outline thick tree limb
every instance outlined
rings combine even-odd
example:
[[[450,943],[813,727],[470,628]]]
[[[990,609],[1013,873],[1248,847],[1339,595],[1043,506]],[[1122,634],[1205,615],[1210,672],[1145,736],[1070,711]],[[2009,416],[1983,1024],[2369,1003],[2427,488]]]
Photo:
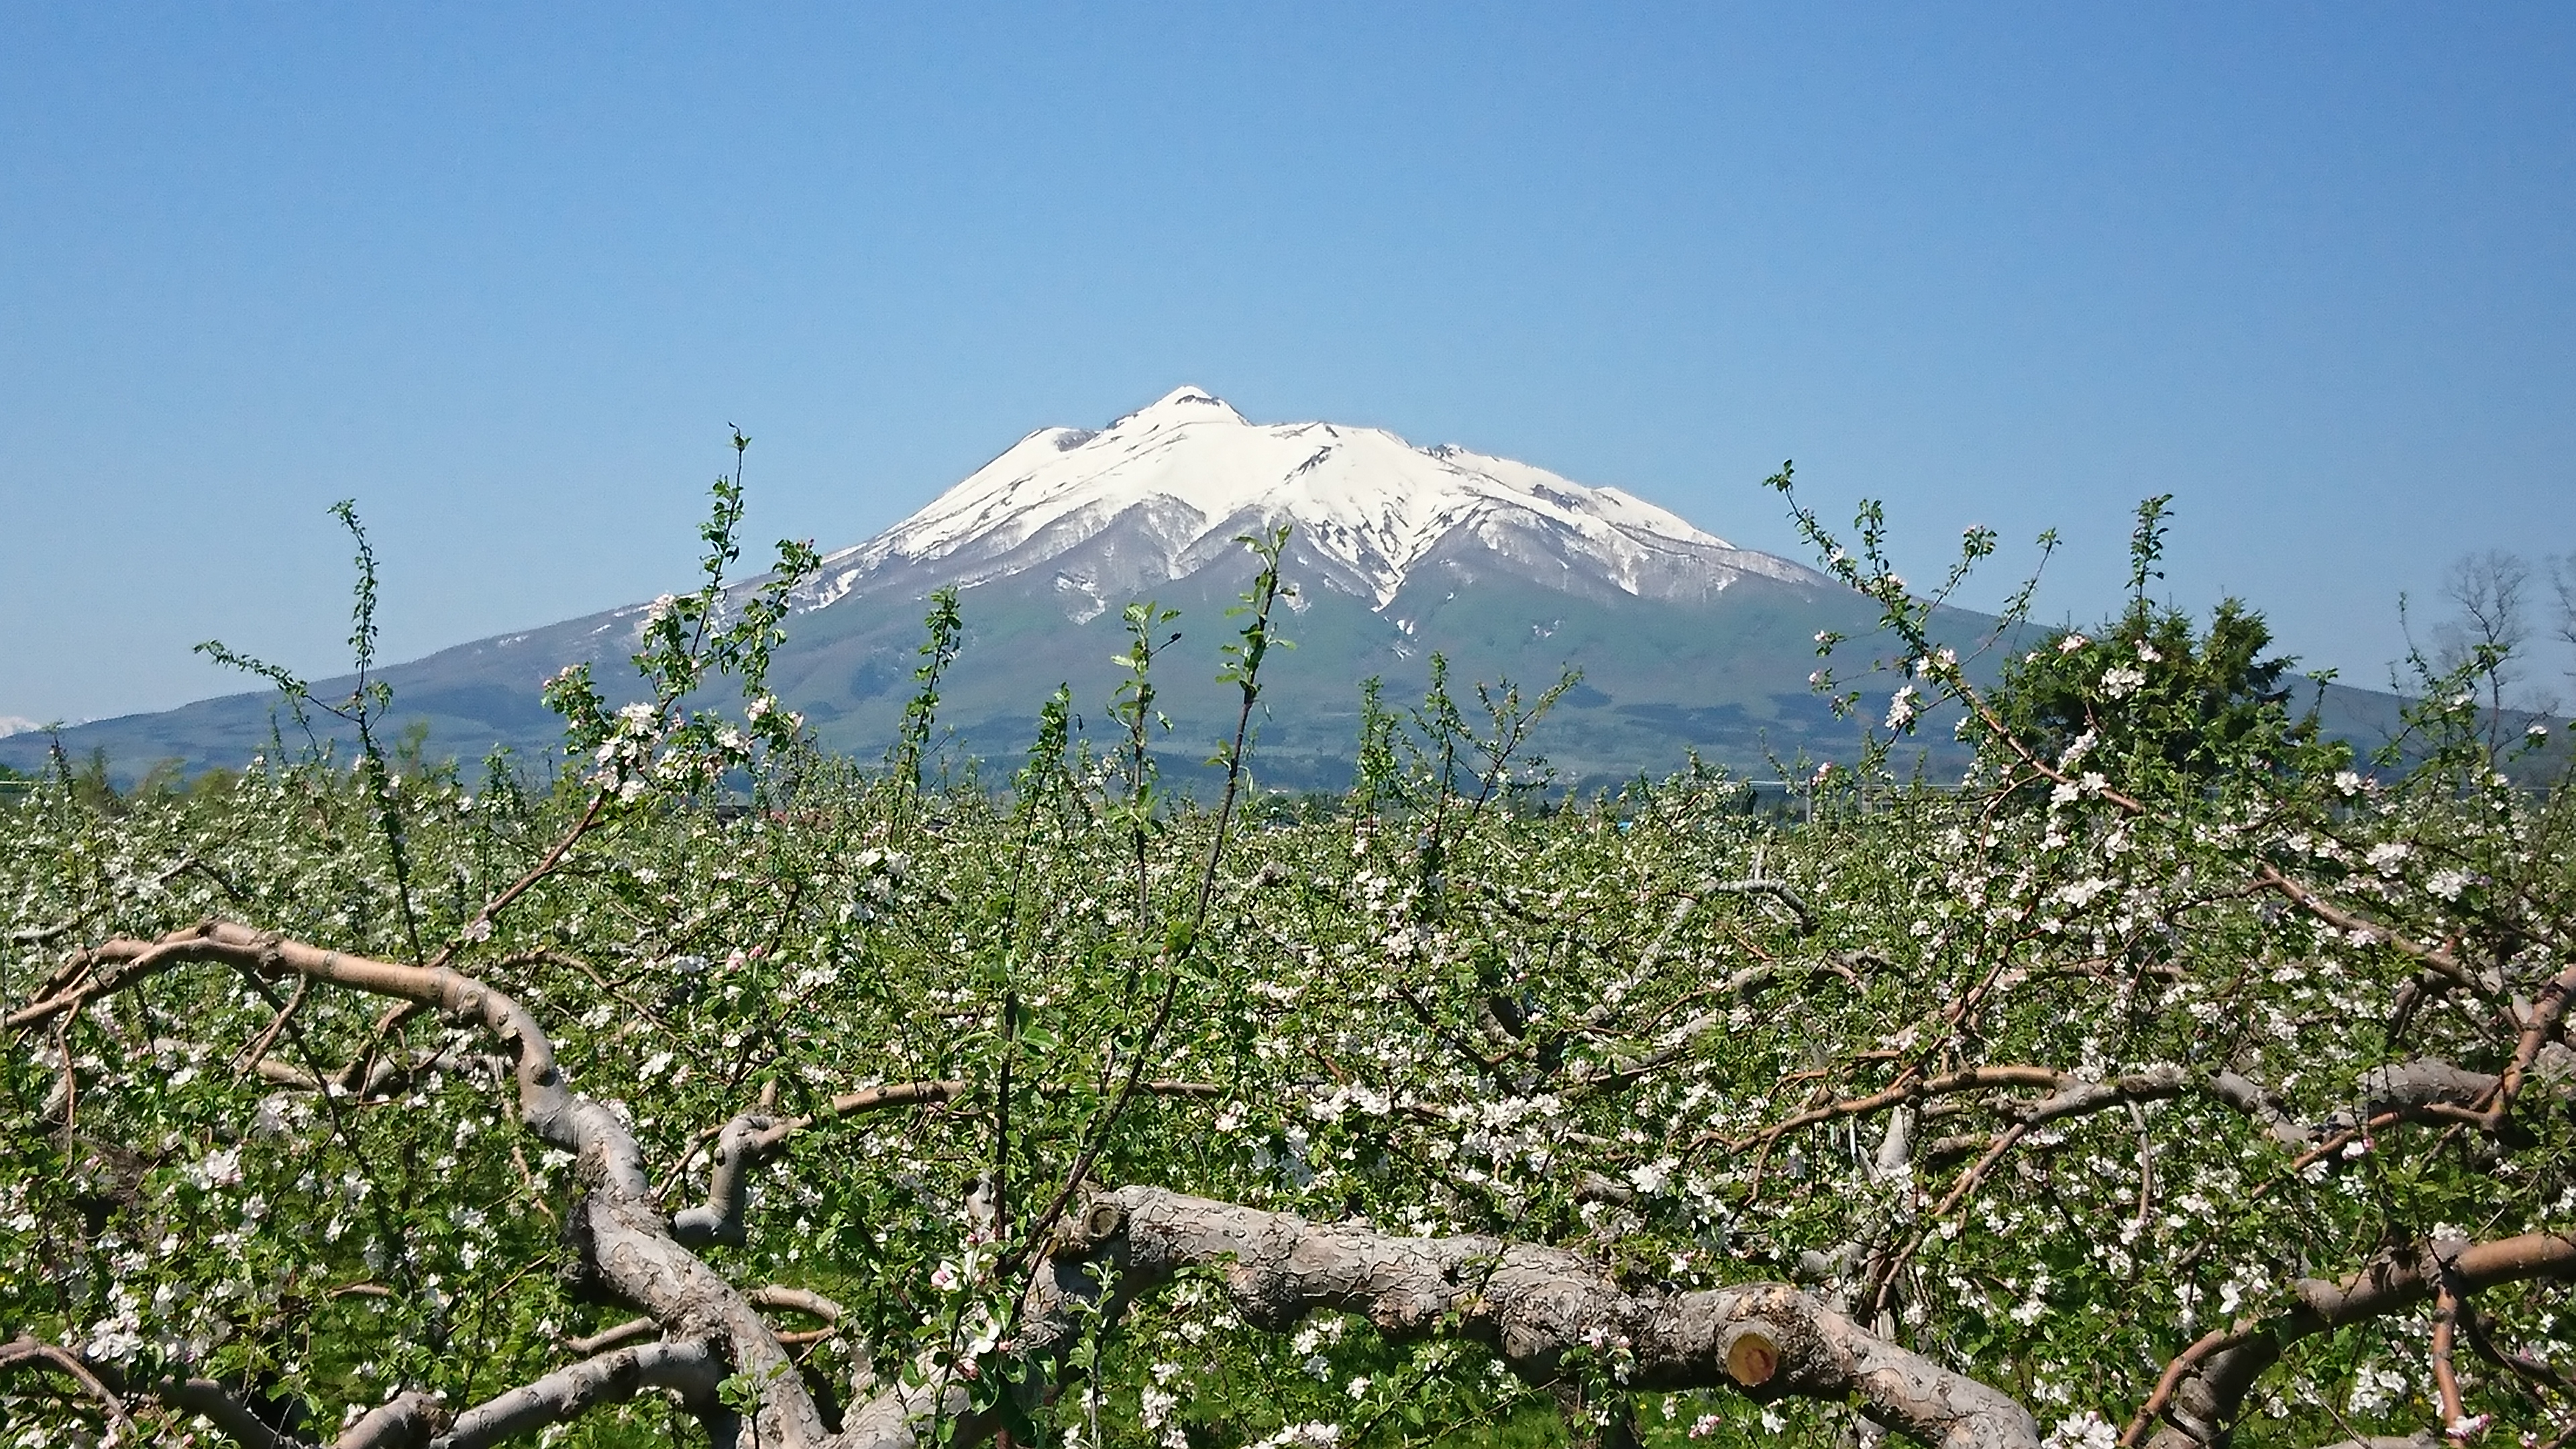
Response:
[[[839,1303],[818,1293],[780,1285],[770,1285],[751,1290],[745,1297],[756,1307],[802,1313],[814,1318],[827,1325],[837,1325],[847,1312]]]
[[[419,1449],[450,1422],[448,1412],[435,1398],[417,1391],[407,1391],[367,1414],[335,1441],[332,1449]]]
[[[760,1384],[761,1406],[755,1420],[758,1442],[786,1449],[805,1449],[828,1441],[819,1409],[805,1388],[784,1345],[754,1307],[723,1278],[672,1238],[666,1221],[640,1198],[614,1197],[602,1191],[577,1206],[574,1215],[607,1288],[656,1319],[674,1341],[719,1336],[726,1342],[733,1369]]]
[[[2287,1150],[2300,1151],[2313,1146],[2315,1134],[2291,1114],[2282,1099],[2269,1087],[2230,1070],[2217,1073],[2209,1079],[2208,1090],[2211,1096],[2251,1118]]]
[[[2492,1100],[2503,1082],[2498,1076],[2465,1070],[2435,1057],[2370,1069],[2355,1082],[2362,1101],[2361,1120],[2392,1116],[2411,1121],[2460,1121],[2492,1132],[2501,1127],[2501,1119],[2491,1120],[2476,1108]],[[2339,1131],[2356,1124],[2354,1114],[2344,1111],[2328,1119],[2326,1131]]]
[[[110,1388],[82,1355],[61,1346],[23,1336],[0,1346],[0,1371],[27,1363],[42,1363],[73,1379],[104,1407],[111,1421],[130,1429],[132,1423],[121,1393]]]
[[[1383,1333],[1397,1340],[1452,1333],[1493,1348],[1513,1371],[1532,1383],[1560,1382],[1582,1357],[1598,1359],[1632,1391],[1732,1385],[1763,1401],[1782,1396],[1858,1401],[1872,1419],[1940,1449],[2004,1449],[2038,1444],[2031,1415],[2003,1393],[1876,1337],[1791,1286],[1772,1283],[1672,1294],[1623,1291],[1601,1267],[1573,1253],[1485,1237],[1409,1238],[1133,1186],[1094,1198],[1067,1223],[1032,1292],[1033,1326],[1024,1348],[1060,1348],[1072,1330],[1071,1302],[1093,1294],[1090,1265],[1112,1266],[1121,1296],[1147,1293],[1187,1269],[1219,1269],[1234,1307],[1251,1325],[1276,1331],[1322,1308],[1361,1312]]]
[[[1705,882],[1698,888],[1701,894],[1755,895],[1768,897],[1788,908],[1796,917],[1796,934],[1803,936],[1814,933],[1817,923],[1815,915],[1801,895],[1783,882],[1765,878],[1751,878],[1742,880]]]
[[[2513,1056],[2484,1113],[2481,1125],[2491,1132],[2501,1129],[2535,1063],[2554,1039],[2576,999],[2576,967],[2569,967],[2550,980],[2535,998],[2523,1024]]]
[[[449,1431],[429,1441],[429,1449],[478,1449],[576,1417],[602,1405],[623,1402],[650,1388],[678,1389],[685,1400],[711,1401],[728,1368],[717,1345],[702,1342],[659,1342],[618,1349],[556,1371],[459,1414]]]
[[[2148,1443],[2151,1449],[2200,1449],[2223,1444],[2248,1392],[2290,1345],[2308,1336],[2410,1307],[2433,1297],[2446,1268],[2461,1294],[2534,1278],[2576,1278],[2576,1234],[2532,1233],[2478,1244],[2440,1243],[2406,1259],[2387,1259],[2342,1280],[2301,1279],[2292,1284],[2292,1305],[2278,1314],[2245,1320],[2202,1338],[2174,1360],[2121,1439],[2135,1445],[2161,1414],[2164,1420]]]
[[[1615,1392],[1730,1386],[1764,1403],[1787,1395],[1858,1404],[1871,1420],[1939,1449],[2037,1449],[2040,1433],[2030,1414],[2005,1394],[1870,1334],[1793,1286],[1772,1283],[1672,1294],[1623,1291],[1600,1266],[1570,1252],[1482,1236],[1411,1239],[1139,1186],[1091,1197],[1067,1217],[1028,1289],[1022,1332],[1005,1347],[1036,1370],[1024,1382],[1053,1383],[1091,1305],[1112,1322],[1132,1303],[1197,1268],[1219,1272],[1232,1306],[1252,1327],[1277,1331],[1318,1310],[1356,1311],[1395,1341],[1451,1334],[1488,1346],[1525,1382],[1559,1388],[1579,1382],[1586,1362],[1615,1382]],[[942,1381],[934,1369],[854,1409],[843,1426],[846,1449],[919,1449],[934,1411],[951,1422],[950,1444],[971,1446],[994,1432],[994,1416],[972,1411],[960,1384]]]
[[[777,1124],[770,1116],[754,1113],[740,1115],[727,1122],[719,1132],[706,1204],[684,1210],[673,1219],[673,1233],[680,1243],[693,1248],[719,1243],[738,1246],[746,1237],[743,1216],[748,1200],[750,1170],[771,1158],[785,1134],[764,1142],[764,1135]]]

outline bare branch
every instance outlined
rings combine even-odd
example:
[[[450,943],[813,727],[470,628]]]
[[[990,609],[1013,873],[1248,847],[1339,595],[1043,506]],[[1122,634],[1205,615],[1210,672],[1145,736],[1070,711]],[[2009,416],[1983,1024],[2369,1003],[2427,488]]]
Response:
[[[2269,1087],[2230,1070],[2217,1073],[2210,1078],[2207,1088],[2211,1096],[2251,1118],[2283,1147],[2295,1151],[2313,1146],[2314,1132],[2291,1115],[2282,1099]]]
[[[2247,1319],[2204,1336],[2171,1363],[2122,1437],[2122,1445],[2135,1445],[2161,1414],[2165,1420],[2148,1442],[2151,1449],[2199,1449],[2223,1443],[2248,1391],[2292,1343],[2316,1333],[2392,1313],[2431,1298],[2446,1269],[2461,1294],[2534,1278],[2576,1279],[2576,1234],[2532,1233],[2476,1244],[2438,1243],[2406,1259],[2384,1259],[2341,1281],[2302,1279],[2291,1284],[2292,1305],[2273,1315]]]
[[[772,1119],[749,1141],[753,1151],[752,1165],[773,1160],[788,1138],[801,1131],[839,1118],[918,1106],[942,1106],[972,1095],[976,1084],[962,1079],[934,1079],[880,1085],[841,1094],[811,1115]],[[1153,1097],[1214,1100],[1226,1095],[1225,1087],[1211,1083],[1157,1079],[1139,1083],[1138,1094]],[[655,1200],[666,1200],[683,1174],[710,1142],[719,1142],[732,1121],[702,1131],[654,1191]],[[1043,1084],[1034,1089],[1041,1096],[1061,1095],[1062,1086]]]
[[[135,1428],[127,1400],[148,1399],[175,1411],[202,1416],[246,1449],[312,1449],[305,1442],[282,1433],[258,1417],[227,1388],[214,1380],[177,1373],[134,1382],[115,1366],[69,1348],[22,1336],[0,1346],[0,1371],[22,1363],[40,1363],[74,1379],[106,1408],[112,1421],[128,1432]],[[336,1440],[334,1449],[418,1449],[447,1420],[443,1408],[426,1395],[405,1392],[367,1416]]]
[[[748,1199],[750,1170],[771,1158],[785,1134],[764,1142],[765,1134],[776,1125],[775,1120],[763,1114],[742,1114],[728,1121],[720,1131],[706,1204],[681,1211],[673,1220],[673,1233],[680,1243],[693,1248],[718,1243],[738,1246],[745,1238],[744,1212]]]
[[[586,1358],[655,1337],[659,1333],[658,1325],[650,1317],[637,1317],[588,1336],[563,1340],[564,1347],[573,1353]]]
[[[300,977],[285,1003],[274,1015],[267,1027],[240,1050],[232,1060],[232,1069],[237,1076],[257,1065],[264,1066],[267,1052],[278,1036],[288,1025],[306,998],[310,985],[310,979]]]
[[[2421,963],[2428,969],[2457,983],[2474,987],[2479,983],[2449,949],[2424,946],[2405,937],[2383,924],[2337,906],[2312,889],[2265,861],[2260,866],[2256,882],[2284,896],[2309,914],[2347,933],[2360,932]]]
[[[1769,897],[1788,908],[1796,918],[1796,934],[1803,936],[1814,933],[1817,924],[1816,917],[1802,896],[1783,882],[1765,878],[1750,878],[1734,881],[1708,881],[1698,888],[1704,894],[1759,895]]]
[[[2576,1388],[2576,1380],[2542,1360],[2507,1345],[2498,1344],[2473,1303],[2463,1300],[2459,1305],[2459,1324],[2478,1355],[2507,1369],[2528,1382],[2564,1392]]]
[[[584,812],[538,863],[509,886],[485,903],[456,939],[444,946],[428,964],[433,968],[446,966],[466,942],[487,933],[491,922],[514,901],[559,868],[573,846],[599,821],[614,792],[604,788],[595,790]]]
[[[121,1394],[108,1386],[95,1371],[84,1356],[66,1348],[22,1335],[8,1344],[0,1344],[0,1370],[31,1362],[42,1363],[72,1378],[105,1407],[112,1422],[129,1429],[133,1427]]]
[[[2526,1015],[2513,1057],[2497,1086],[2480,1125],[2491,1131],[2500,1130],[2532,1069],[2559,1030],[2576,998],[2576,967],[2568,967],[2543,986]]]
[[[778,1285],[769,1285],[751,1290],[745,1297],[756,1307],[803,1313],[828,1325],[837,1325],[845,1315],[846,1310],[835,1301],[813,1291]]]
[[[2436,1312],[2429,1344],[2430,1363],[2436,1387],[2441,1419],[2446,1426],[2465,1418],[2462,1396],[2453,1360],[2453,1350],[2462,1301],[2444,1276],[2436,1279],[2435,1296]]]
[[[1912,1067],[1890,1088],[1865,1097],[1839,1100],[1797,1114],[1759,1133],[1758,1140],[1771,1140],[1800,1128],[1850,1116],[1864,1115],[1929,1098],[1979,1090],[2024,1087],[2056,1089],[2069,1080],[2068,1075],[2048,1067],[2021,1065],[1977,1066],[1927,1079]]]
[[[478,1449],[574,1418],[603,1405],[626,1401],[650,1387],[679,1390],[685,1400],[711,1400],[726,1373],[725,1360],[715,1343],[701,1342],[658,1342],[617,1349],[559,1370],[460,1413],[451,1429],[431,1442],[430,1449]]]
[[[1733,1386],[1764,1402],[1785,1395],[1860,1402],[1872,1419],[1940,1449],[2001,1449],[2038,1444],[2038,1429],[2027,1411],[1999,1391],[1878,1338],[1789,1285],[1758,1284],[1682,1293],[1631,1293],[1600,1266],[1569,1252],[1479,1236],[1407,1239],[1138,1186],[1097,1197],[1072,1218],[1032,1290],[1031,1349],[1049,1334],[1070,1337],[1072,1301],[1092,1295],[1089,1264],[1113,1265],[1121,1295],[1148,1293],[1188,1269],[1217,1269],[1235,1309],[1252,1325],[1278,1331],[1319,1308],[1357,1311],[1396,1340],[1450,1333],[1487,1345],[1524,1381],[1561,1383],[1586,1356],[1601,1359],[1632,1390]]]
[[[420,1449],[449,1424],[449,1414],[435,1398],[417,1391],[405,1391],[363,1417],[334,1442],[333,1449]]]

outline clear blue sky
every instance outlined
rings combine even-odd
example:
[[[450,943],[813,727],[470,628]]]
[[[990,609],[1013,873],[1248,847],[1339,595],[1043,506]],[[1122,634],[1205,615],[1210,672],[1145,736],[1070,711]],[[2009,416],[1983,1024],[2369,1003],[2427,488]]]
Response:
[[[1509,455],[1646,496],[1744,544],[1796,552],[1763,476],[1790,456],[1820,503],[1882,495],[1925,570],[1965,523],[2069,536],[2046,605],[2081,619],[2113,603],[2130,506],[2150,491],[2179,494],[2171,595],[2197,607],[2242,592],[2306,660],[2372,683],[2400,648],[2394,603],[2468,549],[2576,550],[2576,6],[1549,7],[1169,4],[1130,7],[8,6],[0,25],[0,716],[101,717],[243,687],[187,653],[208,635],[319,673],[345,657],[346,551],[323,509],[354,495],[385,558],[387,652],[396,657],[647,596],[680,581],[729,421],[750,431],[755,532],[850,544],[891,523],[1035,426],[1098,423],[1193,381],[1261,420],[1326,417]]]

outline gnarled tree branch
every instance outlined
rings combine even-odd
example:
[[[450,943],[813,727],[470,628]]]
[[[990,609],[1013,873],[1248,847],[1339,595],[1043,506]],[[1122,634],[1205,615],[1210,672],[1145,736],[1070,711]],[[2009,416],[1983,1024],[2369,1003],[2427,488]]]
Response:
[[[2150,1449],[2203,1449],[2224,1443],[2248,1392],[2290,1345],[2305,1337],[2407,1308],[2433,1297],[2446,1269],[2462,1294],[2532,1278],[2576,1278],[2576,1234],[2532,1233],[2477,1244],[2438,1243],[2408,1257],[2385,1259],[2349,1277],[2333,1281],[2302,1279],[2292,1284],[2292,1305],[2273,1315],[2248,1319],[2203,1337],[2175,1359],[2122,1438],[2123,1444],[2135,1444],[2160,1414],[2164,1419],[2148,1442]]]
[[[651,1343],[616,1349],[563,1368],[458,1414],[452,1428],[430,1442],[429,1449],[479,1449],[573,1418],[601,1405],[626,1401],[648,1388],[676,1389],[686,1402],[714,1411],[717,1387],[726,1374],[725,1358],[714,1343],[699,1341]]]
[[[1360,1312],[1387,1336],[1400,1339],[1451,1333],[1491,1347],[1514,1372],[1531,1383],[1561,1383],[1587,1358],[1636,1391],[1731,1386],[1764,1401],[1784,1396],[1856,1401],[1871,1419],[1939,1449],[2032,1449],[2040,1437],[2030,1413],[2001,1392],[1875,1336],[1792,1286],[1765,1283],[1678,1293],[1630,1292],[1599,1266],[1571,1252],[1481,1236],[1409,1239],[1140,1186],[1095,1197],[1071,1218],[1032,1289],[1027,1350],[1060,1350],[1072,1331],[1071,1304],[1094,1294],[1092,1266],[1109,1266],[1122,1297],[1148,1292],[1187,1269],[1217,1269],[1235,1309],[1256,1328],[1282,1329],[1320,1308]]]

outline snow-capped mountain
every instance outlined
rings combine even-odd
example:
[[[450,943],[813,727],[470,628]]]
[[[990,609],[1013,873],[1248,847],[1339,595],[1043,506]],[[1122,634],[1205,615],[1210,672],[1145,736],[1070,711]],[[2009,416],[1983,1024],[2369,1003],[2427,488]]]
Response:
[[[1155,681],[1179,770],[1239,719],[1240,693],[1219,679],[1229,607],[1251,574],[1237,536],[1293,523],[1284,570],[1298,589],[1284,649],[1265,668],[1259,755],[1266,781],[1334,788],[1345,780],[1364,687],[1397,701],[1420,695],[1436,655],[1461,685],[1508,680],[1539,687],[1577,669],[1547,752],[1571,776],[1615,778],[1676,767],[1688,752],[1754,769],[1779,752],[1841,752],[1852,730],[1808,690],[1817,630],[1866,637],[1876,614],[1863,597],[1787,560],[1738,547],[1632,495],[1454,446],[1418,448],[1387,431],[1321,422],[1256,425],[1206,391],[1184,387],[1096,432],[1059,427],[1032,433],[881,536],[827,556],[772,659],[766,682],[832,748],[872,758],[900,731],[920,660],[925,595],[942,585],[963,585],[964,648],[938,686],[941,736],[957,759],[1018,756],[1040,703],[1061,682],[1081,720],[1120,688],[1121,606],[1148,597],[1179,613]],[[396,691],[390,730],[427,725],[431,748],[475,760],[498,744],[540,763],[560,749],[560,723],[539,703],[541,682],[566,665],[589,663],[607,690],[637,688],[626,662],[649,606],[636,604],[460,645],[378,672]],[[254,692],[66,731],[66,749],[103,749],[129,770],[167,759],[234,765],[268,746],[275,698]],[[40,768],[48,739],[0,738],[0,764]]]
[[[1308,588],[1320,583],[1384,610],[1411,579],[1433,566],[1455,580],[1497,570],[1587,598],[1709,599],[1747,575],[1803,584],[1821,581],[1810,571],[1772,555],[1741,549],[1619,489],[1586,487],[1540,468],[1451,446],[1419,448],[1388,431],[1318,422],[1254,425],[1221,399],[1185,386],[1096,432],[1062,427],[1035,431],[921,510],[869,542],[831,554],[804,603],[819,608],[849,597],[1034,574],[1049,577],[1070,617],[1084,620],[1135,594],[1216,564],[1239,565],[1238,536],[1285,522],[1296,525],[1290,555]]]
[[[1426,687],[1434,655],[1458,685],[1507,680],[1538,686],[1578,669],[1541,746],[1566,779],[1614,780],[1676,768],[1688,755],[1760,772],[1793,755],[1847,758],[1856,736],[1807,685],[1819,629],[1851,637],[1856,658],[1875,654],[1876,606],[1860,595],[1783,559],[1737,547],[1631,495],[1456,447],[1416,448],[1389,432],[1318,422],[1258,426],[1203,390],[1185,387],[1097,432],[1058,428],[1032,433],[892,530],[830,556],[772,661],[767,682],[829,748],[874,758],[902,728],[920,662],[924,594],[943,584],[964,584],[965,648],[939,683],[939,726],[947,759],[1009,760],[1025,750],[1039,705],[1060,682],[1071,691],[1077,725],[1121,686],[1119,606],[1149,596],[1176,610],[1180,639],[1158,654],[1156,711],[1167,718],[1176,779],[1239,719],[1240,694],[1219,676],[1229,606],[1249,575],[1236,535],[1292,521],[1293,649],[1274,656],[1265,671],[1257,762],[1265,784],[1337,789],[1347,782],[1363,689],[1400,703]],[[638,687],[624,664],[647,608],[638,604],[461,645],[378,672],[396,691],[388,732],[427,727],[428,748],[469,761],[505,745],[535,769],[559,757],[561,725],[539,702],[540,683],[567,664],[590,663],[609,691]],[[102,750],[127,779],[157,762],[233,766],[272,746],[276,697],[255,691],[66,730],[61,743],[75,757]],[[2396,701],[2342,689],[2327,696],[2354,738],[2375,737]],[[41,734],[0,737],[0,765],[41,770],[54,742]],[[354,686],[343,679],[316,682],[326,696]],[[1987,621],[1953,620],[1965,637]]]

